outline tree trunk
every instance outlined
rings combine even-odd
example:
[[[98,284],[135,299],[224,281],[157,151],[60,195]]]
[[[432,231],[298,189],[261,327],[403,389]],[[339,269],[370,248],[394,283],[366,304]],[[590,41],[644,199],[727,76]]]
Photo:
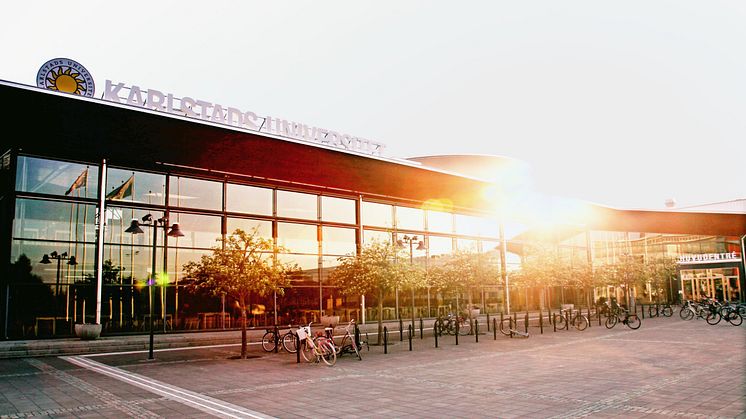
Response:
[[[383,341],[382,339],[383,331],[383,319],[382,321],[383,313],[383,301],[384,293],[383,288],[379,288],[378,312],[379,313],[378,318],[378,345],[382,345]]]
[[[247,312],[246,307],[244,304],[241,309],[242,321],[242,330],[241,337],[242,335],[241,350],[241,359],[246,359],[247,355]]]

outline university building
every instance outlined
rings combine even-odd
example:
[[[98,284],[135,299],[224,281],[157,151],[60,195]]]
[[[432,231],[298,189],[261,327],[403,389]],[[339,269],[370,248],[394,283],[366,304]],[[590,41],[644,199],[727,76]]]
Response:
[[[101,322],[104,334],[145,333],[150,314],[148,284],[154,261],[158,274],[152,311],[159,332],[236,328],[239,314],[230,298],[194,293],[184,287],[183,265],[198,260],[235,229],[254,230],[290,251],[277,257],[297,264],[303,269],[283,296],[257,297],[252,306],[252,326],[319,320],[323,314],[369,321],[411,316],[410,293],[394,291],[384,297],[384,312],[377,313],[377,295],[343,297],[328,279],[340,256],[353,254],[373,240],[397,242],[408,236],[413,262],[427,266],[460,250],[486,254],[499,266],[499,278],[472,293],[471,300],[492,313],[504,308],[510,272],[519,268],[526,244],[539,239],[521,216],[525,202],[516,204],[515,218],[506,211],[521,184],[502,185],[500,195],[490,193],[512,167],[510,160],[481,156],[433,156],[407,160],[384,157],[381,143],[302,124],[211,105],[190,112],[175,112],[171,95],[129,87],[117,89],[118,101],[110,97],[118,84],[107,82],[107,98],[85,97],[0,81],[1,120],[6,131],[1,144],[0,201],[0,326],[6,340],[70,336],[76,323]],[[746,211],[632,211],[590,205],[552,241],[561,254],[597,265],[626,256],[664,254],[681,258],[679,276],[672,288],[686,299],[701,295],[744,298],[743,237],[746,232]],[[466,296],[436,295],[423,288],[414,297],[416,316],[433,317],[461,306]],[[169,224],[137,235],[127,231],[133,219],[157,220],[166,218]],[[483,166],[496,168],[498,179],[489,179],[475,170]],[[167,234],[175,223],[183,235]],[[539,303],[526,296],[524,309]],[[510,298],[519,305],[522,297],[517,294]],[[559,299],[540,303],[555,306]]]

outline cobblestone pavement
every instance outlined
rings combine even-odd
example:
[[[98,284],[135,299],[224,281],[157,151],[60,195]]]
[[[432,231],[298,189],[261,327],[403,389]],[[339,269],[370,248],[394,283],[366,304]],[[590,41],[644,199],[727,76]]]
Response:
[[[460,337],[458,346],[453,336],[442,337],[435,349],[433,336],[415,337],[411,353],[406,339],[400,343],[398,332],[391,334],[387,355],[381,346],[371,346],[361,362],[349,355],[342,356],[334,367],[317,364],[296,363],[296,355],[265,353],[256,345],[251,346],[249,360],[234,359],[240,348],[236,345],[157,351],[155,361],[148,361],[146,352],[0,360],[0,417],[235,417],[323,418],[344,417],[506,418],[639,417],[746,418],[746,326],[708,325],[701,321],[682,321],[677,317],[646,319],[636,332],[619,326],[611,330],[595,325],[583,332],[530,329],[530,338],[509,338],[484,331],[477,344],[474,336]]]

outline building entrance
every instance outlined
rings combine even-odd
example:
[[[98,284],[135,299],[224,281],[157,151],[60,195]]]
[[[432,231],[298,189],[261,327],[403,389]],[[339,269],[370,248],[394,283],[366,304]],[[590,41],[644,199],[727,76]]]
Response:
[[[720,301],[740,301],[742,297],[742,291],[740,285],[737,268],[718,268],[716,269],[701,269],[681,270],[681,282],[682,298],[689,300],[698,300],[707,297],[716,299]]]

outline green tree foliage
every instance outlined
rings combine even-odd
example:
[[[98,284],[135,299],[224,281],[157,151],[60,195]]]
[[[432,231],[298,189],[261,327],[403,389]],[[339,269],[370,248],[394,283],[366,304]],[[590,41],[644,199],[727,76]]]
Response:
[[[241,358],[245,360],[247,352],[247,337],[246,333],[247,311],[253,294],[265,296],[273,292],[283,296],[285,288],[290,286],[291,277],[300,271],[297,265],[281,263],[273,256],[279,252],[285,252],[285,249],[275,247],[272,241],[258,236],[256,229],[248,233],[238,228],[224,240],[220,239],[221,245],[212,248],[212,254],[202,256],[199,262],[189,262],[183,266],[188,288],[207,292],[216,296],[224,293],[237,301],[241,312],[242,322],[242,337]]]
[[[428,285],[434,290],[443,294],[455,293],[459,295],[463,293],[467,293],[469,306],[472,306],[472,291],[482,286],[499,283],[500,275],[498,267],[499,263],[495,253],[485,253],[458,251],[453,254],[439,258],[429,269],[427,275]]]

